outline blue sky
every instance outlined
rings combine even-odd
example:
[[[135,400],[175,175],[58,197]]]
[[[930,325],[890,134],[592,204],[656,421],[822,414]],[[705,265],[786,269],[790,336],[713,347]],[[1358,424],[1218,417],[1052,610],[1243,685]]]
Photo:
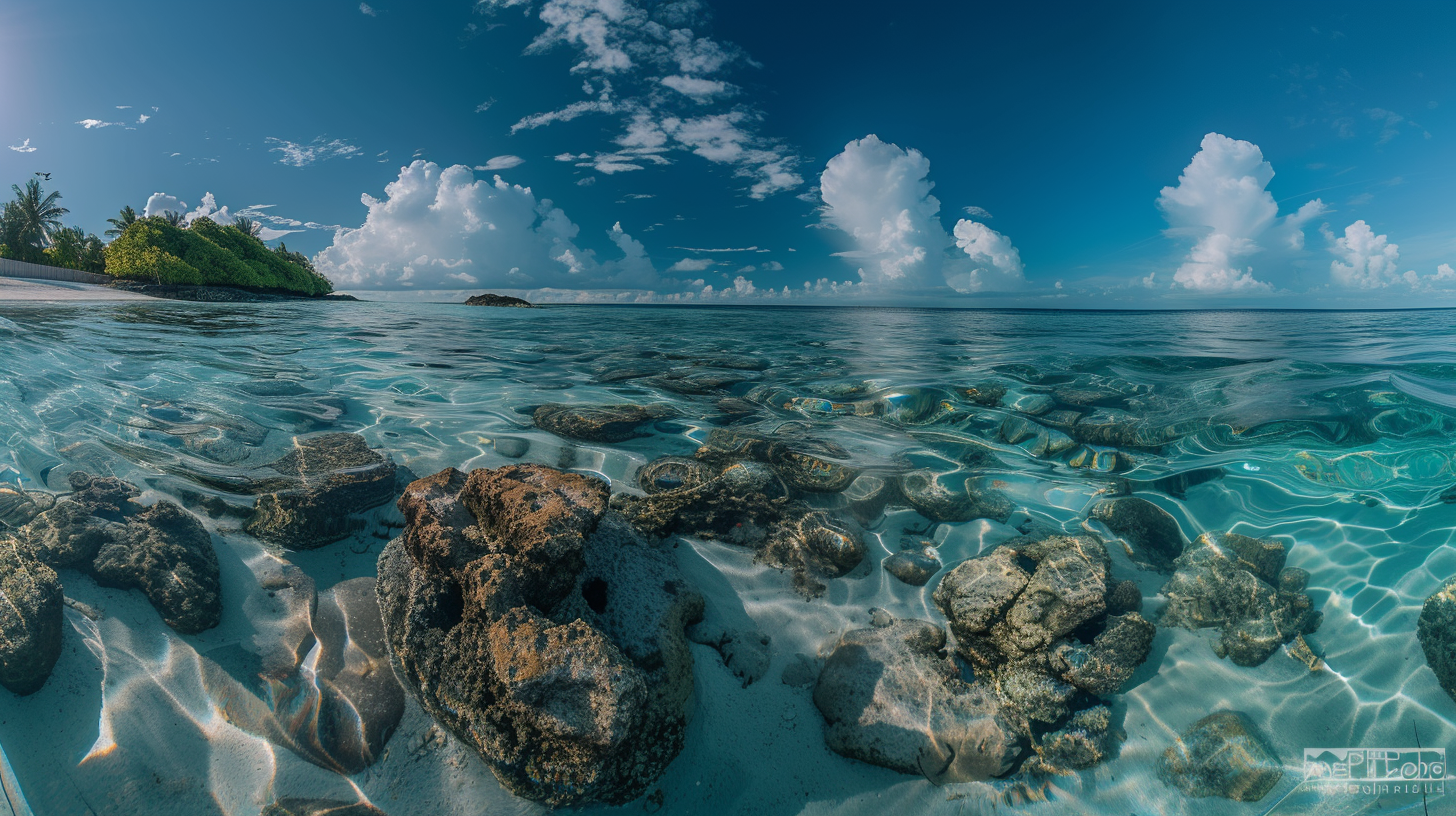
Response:
[[[36,170],[50,172],[74,223],[99,233],[121,205],[179,208],[220,221],[247,213],[311,256],[341,289],[380,298],[456,299],[457,291],[518,291],[540,299],[885,303],[1061,307],[1400,306],[1456,305],[1456,57],[1449,46],[1456,4],[1402,3],[1380,8],[1334,3],[1127,5],[590,0],[226,3],[53,1],[0,7],[0,181],[21,182]]]

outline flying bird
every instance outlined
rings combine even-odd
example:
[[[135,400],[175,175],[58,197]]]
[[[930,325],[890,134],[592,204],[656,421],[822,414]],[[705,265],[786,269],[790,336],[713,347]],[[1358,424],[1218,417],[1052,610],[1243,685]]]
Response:
[[[51,173],[36,172],[34,175],[42,177],[45,181],[49,181],[51,177]]]

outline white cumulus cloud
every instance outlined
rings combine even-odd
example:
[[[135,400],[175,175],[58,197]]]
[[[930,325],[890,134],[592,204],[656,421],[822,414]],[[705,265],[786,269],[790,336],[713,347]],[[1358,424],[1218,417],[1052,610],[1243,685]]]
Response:
[[[22,144],[8,146],[10,150],[22,153],[28,153],[35,152],[37,148],[30,146],[30,138],[25,138]]]
[[[1365,289],[1385,287],[1396,281],[1398,277],[1396,268],[1399,260],[1399,248],[1397,244],[1389,243],[1387,235],[1376,235],[1364,220],[1358,220],[1345,228],[1343,237],[1334,238],[1332,250],[1339,260],[1332,261],[1330,269],[1333,282],[1340,286]]]
[[[530,188],[508,184],[499,177],[477,180],[469,165],[442,166],[417,159],[386,186],[384,199],[361,196],[369,212],[361,227],[337,231],[333,244],[315,257],[316,266],[342,288],[373,289],[456,289],[465,284],[519,290],[555,287],[578,290],[617,287],[647,288],[666,283],[655,270],[642,244],[616,224],[606,234],[622,257],[599,262],[593,251],[577,246],[578,226],[548,199],[538,199]]]
[[[961,219],[954,229],[954,241],[939,219],[940,203],[932,194],[928,159],[916,149],[905,150],[871,135],[846,145],[844,151],[829,160],[820,178],[822,223],[852,235],[858,248],[837,255],[860,263],[861,282],[871,286],[913,291],[949,287],[961,293],[1015,289],[1025,284],[1019,252],[1007,237],[977,222]]]
[[[1274,196],[1266,189],[1275,172],[1256,144],[1209,132],[1202,141],[1200,149],[1180,175],[1177,187],[1164,187],[1156,203],[1170,225],[1168,235],[1195,238],[1194,245],[1174,275],[1174,285],[1202,293],[1246,293],[1272,290],[1270,283],[1258,280],[1244,261],[1270,248],[1260,241],[1270,238],[1275,246],[1295,250],[1303,248],[1303,225],[1326,210],[1318,198],[1307,203],[1294,213],[1280,220]]]

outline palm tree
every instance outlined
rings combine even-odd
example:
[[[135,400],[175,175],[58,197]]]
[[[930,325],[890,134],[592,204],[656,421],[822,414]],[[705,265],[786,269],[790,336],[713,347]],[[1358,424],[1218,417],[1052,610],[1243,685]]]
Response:
[[[237,217],[231,225],[250,237],[259,237],[262,230],[262,224],[246,217]]]
[[[61,228],[60,217],[70,212],[56,203],[62,196],[57,192],[43,193],[39,180],[31,178],[23,190],[18,185],[11,185],[16,197],[12,217],[19,221],[14,227],[20,242],[38,249],[49,246],[53,234]]]
[[[104,235],[113,237],[117,237],[124,233],[127,228],[138,220],[137,214],[130,205],[126,205],[121,209],[118,217],[106,220],[114,227],[105,231]]]
[[[185,227],[185,213],[168,210],[163,212],[161,217],[170,225],[178,227]]]

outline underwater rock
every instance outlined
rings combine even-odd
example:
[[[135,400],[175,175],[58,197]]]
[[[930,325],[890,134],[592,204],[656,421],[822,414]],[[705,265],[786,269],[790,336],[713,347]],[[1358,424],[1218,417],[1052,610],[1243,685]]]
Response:
[[[861,563],[868,550],[857,531],[820,511],[813,511],[784,521],[771,528],[764,544],[758,551],[759,559],[773,566],[791,571],[793,587],[807,598],[819,597],[827,588],[818,578],[837,578],[846,575]]]
[[[686,488],[698,487],[718,475],[712,467],[698,460],[682,457],[669,456],[656,459],[643,466],[637,473],[636,477],[638,485],[645,493],[652,494]]]
[[[770,465],[788,487],[804,492],[831,493],[845,490],[861,472],[857,469],[831,460],[849,458],[849,452],[834,444],[810,438],[786,435],[772,437],[740,431],[713,429],[694,456],[699,460],[720,466],[727,463],[748,460]]]
[[[1062,431],[1046,427],[1038,423],[1017,415],[1007,415],[998,432],[1004,442],[1018,445],[1034,456],[1055,455],[1074,447],[1076,443]]]
[[[55,568],[74,568],[92,575],[101,586],[142,590],[169,626],[184,634],[194,634],[217,625],[222,612],[219,564],[209,534],[197,518],[171,502],[162,501],[145,508],[132,501],[140,492],[132,485],[115,477],[95,477],[77,470],[67,477],[74,491],[18,532],[40,560]]]
[[[1129,580],[1124,580],[1117,583],[1108,594],[1107,603],[1107,610],[1110,615],[1118,615],[1130,612],[1141,611],[1143,600],[1142,592],[1136,582]]]
[[[753,460],[729,465],[715,477],[699,485],[658,492],[641,498],[620,493],[611,497],[611,506],[639,531],[655,539],[679,534],[718,540],[753,549],[761,561],[792,572],[795,589],[809,598],[821,594],[826,588],[819,578],[835,578],[847,574],[861,562],[867,550],[857,529],[792,499],[775,469]],[[757,444],[750,438],[746,444]]]
[[[46,493],[29,493],[13,487],[0,486],[0,530],[18,528],[27,524],[38,514],[53,507],[55,503],[54,497]]]
[[[1418,622],[1417,633],[1426,661],[1434,673],[1440,685],[1452,698],[1456,700],[1456,580],[1452,580],[1430,596],[1424,603]]]
[[[1091,445],[1080,445],[1073,449],[1067,458],[1067,464],[1071,467],[1105,473],[1125,471],[1133,467],[1136,462],[1127,454],[1119,450]]]
[[[1218,711],[1191,725],[1164,754],[1157,764],[1159,778],[1192,797],[1218,796],[1237,801],[1254,802],[1263,798],[1282,778],[1283,770],[1275,754],[1259,736],[1250,722],[1239,712]]]
[[[693,689],[692,656],[683,630],[703,616],[703,600],[678,573],[670,552],[643,542],[622,520],[607,511],[608,487],[598,480],[537,465],[512,465],[465,474],[449,469],[410,484],[399,504],[409,526],[380,556],[378,590],[386,635],[400,674],[428,712],[479,753],[507,790],[556,808],[592,802],[621,804],[640,796],[681,749]]]
[[[639,436],[638,426],[672,416],[676,412],[666,404],[643,406],[631,404],[589,406],[590,405],[552,404],[538,406],[533,413],[533,422],[537,427],[561,437],[590,442],[620,442]]]
[[[1062,385],[1052,389],[1051,395],[1058,403],[1078,407],[1089,408],[1094,407],[1127,408],[1127,396],[1115,390],[1093,386]]]
[[[1078,712],[1070,718],[1066,726],[1034,740],[1033,747],[1035,754],[1023,764],[1023,770],[1034,774],[1051,775],[1066,775],[1092,767],[1112,754],[1117,736],[1111,725],[1111,711],[1106,705],[1098,705]]]
[[[995,694],[981,684],[965,683],[951,660],[941,655],[946,639],[942,629],[925,621],[900,620],[887,627],[846,631],[829,656],[815,686],[813,700],[826,721],[825,739],[831,750],[848,757],[909,774],[921,774],[936,784],[986,780],[1008,773],[1025,750],[1029,738],[1012,717],[1004,716]]]
[[[1178,524],[1171,514],[1146,499],[1133,496],[1127,496],[1100,502],[1091,510],[1091,517],[1101,522],[1115,534],[1127,540],[1138,552],[1129,554],[1162,571],[1172,571],[1174,561],[1183,551],[1184,539]]]
[[[683,395],[704,395],[718,392],[740,383],[756,379],[754,375],[737,372],[711,371],[685,371],[677,370],[667,372],[641,381],[644,383],[660,389]]]
[[[726,667],[741,680],[744,687],[756,682],[766,673],[770,663],[770,637],[758,631],[748,632],[701,624],[689,628],[688,637],[692,642],[709,646],[719,652]]]
[[[1156,627],[1135,612],[1109,616],[1106,603],[1111,565],[1103,544],[1091,536],[1053,535],[1015,539],[986,554],[961,563],[943,577],[931,597],[949,621],[957,652],[973,665],[978,677],[992,685],[1006,709],[1044,728],[1068,717],[1083,717],[1086,696],[1107,697],[1119,690],[1148,656]],[[1057,735],[1031,737],[1048,752],[1037,767],[1048,773],[1078,767],[1074,756],[1107,756],[1108,750],[1102,736],[1089,736],[1086,727],[1070,726],[1071,731]]]
[[[291,566],[276,591],[294,612],[282,632],[282,643],[264,644],[260,656],[224,647],[201,657],[202,679],[223,717],[239,729],[263,738],[289,750],[316,765],[343,774],[359,774],[380,758],[405,709],[405,694],[390,665],[373,578],[360,578],[343,581],[321,594],[315,594],[313,581]],[[317,658],[311,666],[304,661],[316,646]]]
[[[1102,632],[1097,635],[1090,646],[1061,646],[1054,655],[1069,668],[1062,674],[1067,681],[1086,692],[1101,696],[1111,695],[1130,679],[1135,670],[1147,658],[1157,628],[1135,611],[1116,616],[1109,616]]]
[[[845,489],[842,494],[848,502],[848,509],[852,516],[862,524],[869,525],[882,515],[886,506],[901,495],[897,480],[861,472]]]
[[[924,548],[920,550],[905,550],[891,555],[882,562],[882,567],[889,573],[901,581],[912,586],[924,586],[941,567],[941,562],[935,557],[933,548]]]
[[[335,800],[296,798],[284,798],[265,807],[259,816],[388,816],[384,812],[366,802],[343,802]]]
[[[0,535],[0,685],[18,695],[26,695],[41,689],[60,655],[62,645],[63,605],[62,588],[55,571],[37,559],[31,548],[16,538]]]
[[[985,407],[998,407],[1008,391],[1004,386],[993,382],[989,382],[958,389],[959,394],[968,402]]]
[[[520,437],[502,436],[493,439],[492,444],[495,450],[503,456],[513,459],[518,459],[525,455],[530,447],[529,440]]]
[[[1313,608],[1313,601],[1303,590],[1308,575],[1301,570],[1284,570],[1285,549],[1278,541],[1256,539],[1238,534],[1213,531],[1201,535],[1174,562],[1177,570],[1160,591],[1169,599],[1160,621],[1165,625],[1193,629],[1217,627],[1223,630],[1214,652],[1242,666],[1256,666],[1298,635],[1312,633],[1319,627],[1321,614]]]
[[[350,433],[330,433],[296,440],[294,449],[269,466],[289,481],[287,488],[259,496],[254,514],[244,529],[258,538],[295,550],[315,549],[346,537],[355,529],[349,515],[387,503],[395,497],[395,464],[387,457],[369,448],[362,436]]]
[[[194,516],[171,502],[162,501],[128,517],[124,526],[112,528],[113,533],[98,550],[89,570],[99,585],[127,589],[140,589],[149,599],[167,624],[181,634],[194,634],[216,626],[220,620],[222,609],[218,560],[208,532]]]
[[[1004,493],[993,488],[983,488],[978,485],[979,479],[962,471],[941,475],[926,470],[908,473],[900,478],[901,492],[909,505],[928,519],[937,522],[962,522],[980,518],[988,518],[1005,523],[1014,509],[1014,505]]]

